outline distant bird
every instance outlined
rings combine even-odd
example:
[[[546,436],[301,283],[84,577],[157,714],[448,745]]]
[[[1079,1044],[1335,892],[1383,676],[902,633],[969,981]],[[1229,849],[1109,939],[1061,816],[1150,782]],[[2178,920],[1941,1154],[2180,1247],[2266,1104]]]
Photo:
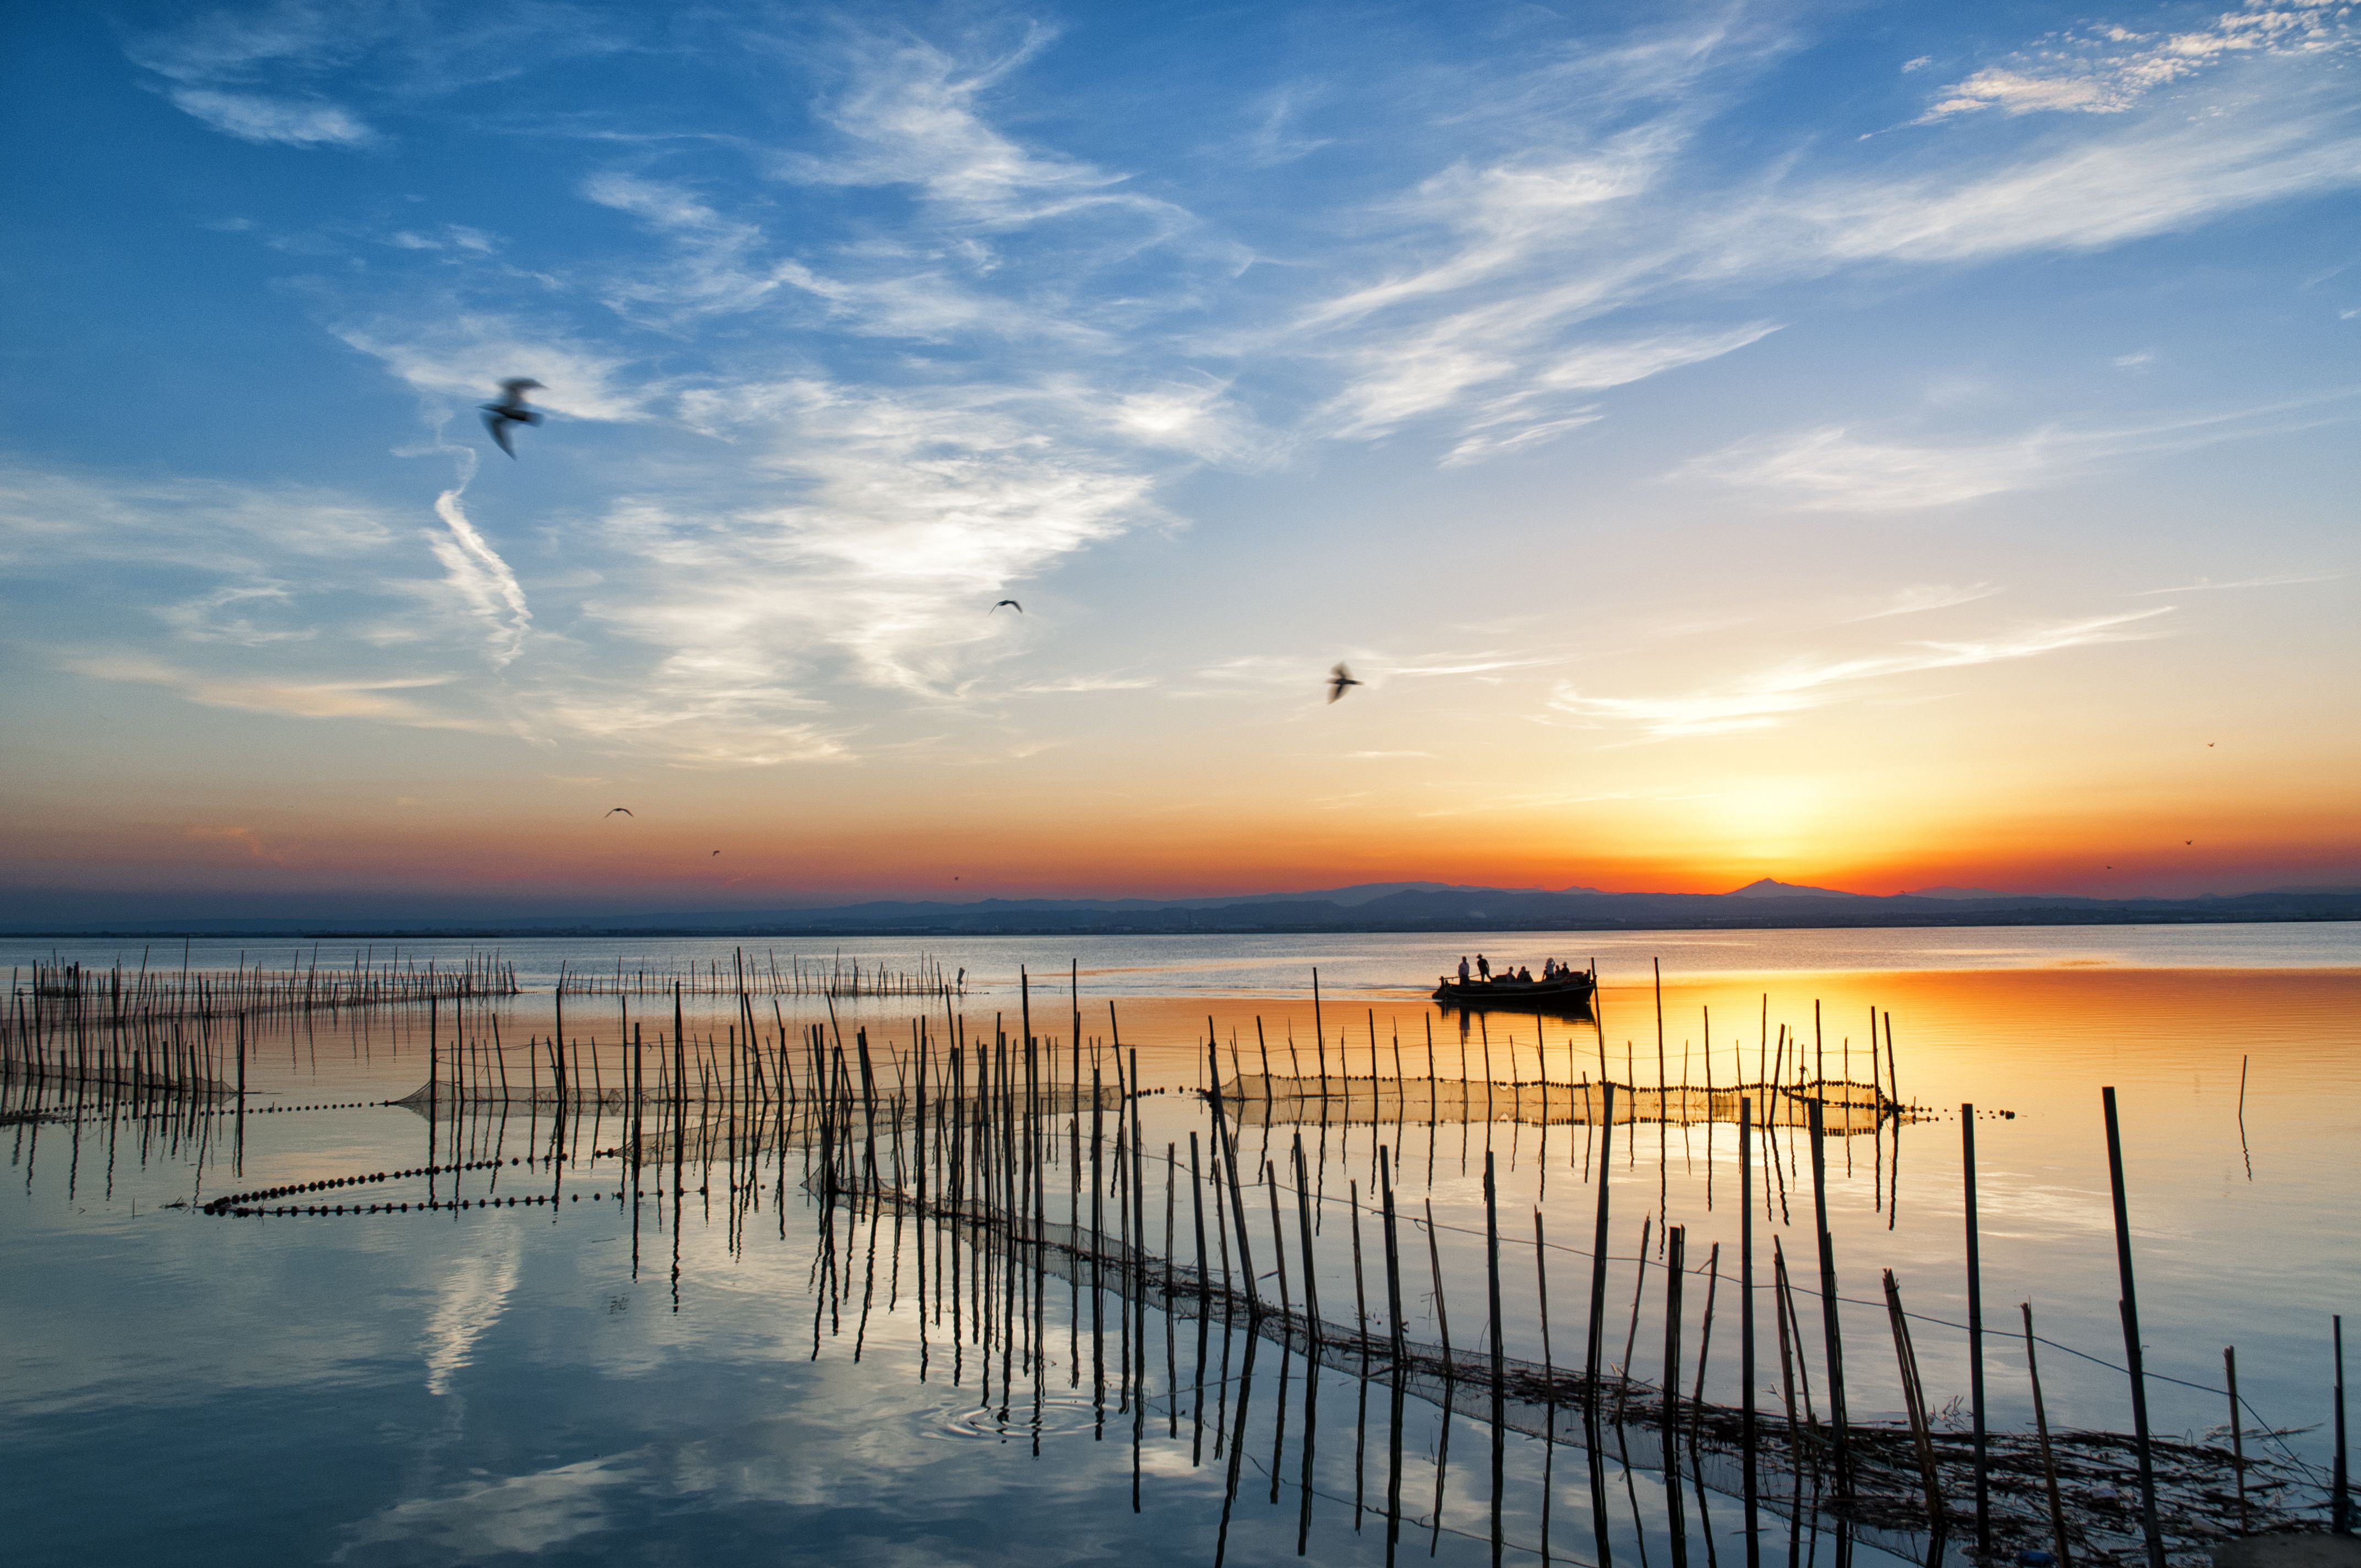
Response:
[[[2216,743],[2211,742],[2207,743],[2209,749],[2213,749]]]
[[[2185,840],[2185,845],[2193,846],[2193,840]]]
[[[625,815],[634,815],[628,807],[618,806],[603,815],[608,817],[619,813]]]
[[[537,425],[543,422],[543,414],[529,405],[524,395],[531,390],[543,389],[543,384],[533,378],[511,378],[500,382],[502,393],[500,400],[480,405],[488,430],[500,449],[513,459],[516,455],[512,444],[513,427],[520,424]]]
[[[1004,598],[996,603],[988,613],[996,613],[997,609],[1005,607],[1011,608],[1016,610],[1020,615],[1024,613],[1023,608],[1019,602],[1012,598]]]
[[[1328,690],[1327,702],[1332,705],[1345,695],[1347,689],[1365,684],[1353,676],[1345,663],[1340,663],[1334,666],[1327,681]]]
[[[718,856],[721,851],[717,849],[710,852],[712,856]]]

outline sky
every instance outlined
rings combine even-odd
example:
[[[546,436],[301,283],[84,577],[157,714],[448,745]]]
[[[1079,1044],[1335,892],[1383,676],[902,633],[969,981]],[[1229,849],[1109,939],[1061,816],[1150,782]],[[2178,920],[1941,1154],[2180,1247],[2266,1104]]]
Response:
[[[11,7],[0,30],[0,132],[6,139],[0,394],[0,892],[11,899],[498,898],[566,907],[756,907],[851,899],[1241,894],[1389,880],[1713,892],[1765,876],[1871,893],[1947,885],[2130,896],[2360,883],[2361,16],[2350,0],[2201,5],[605,6],[287,4]],[[501,454],[477,411],[516,376],[548,415]],[[1364,683],[1325,701],[1339,660]]]

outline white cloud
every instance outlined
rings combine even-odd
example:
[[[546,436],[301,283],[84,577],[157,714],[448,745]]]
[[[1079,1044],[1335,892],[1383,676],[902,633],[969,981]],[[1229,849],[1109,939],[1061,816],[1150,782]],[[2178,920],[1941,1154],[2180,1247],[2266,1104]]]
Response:
[[[348,681],[304,681],[266,676],[214,674],[181,668],[142,654],[72,653],[60,659],[60,667],[90,678],[161,686],[201,705],[309,718],[363,718],[420,728],[478,729],[497,728],[478,720],[454,716],[402,694],[450,685],[452,675],[394,676]]]
[[[1774,728],[1799,712],[1828,705],[1849,689],[1916,673],[2020,660],[2082,646],[2149,639],[2162,634],[2141,624],[2171,612],[2171,606],[2154,609],[2032,628],[2013,636],[1973,641],[1920,641],[1894,652],[1840,660],[1791,663],[1723,685],[1670,697],[1620,697],[1584,695],[1570,685],[1562,685],[1550,701],[1549,708],[1587,726],[1632,729],[1653,740]]]
[[[2200,592],[2233,590],[2311,584],[2341,580],[2343,573],[2288,573],[2223,581],[2202,579],[2172,587],[2136,591],[2134,597],[2156,597]]]
[[[295,557],[306,580],[315,578],[324,564],[346,564],[381,551],[394,540],[402,521],[393,511],[339,493],[303,486],[249,487],[199,479],[123,480],[39,470],[0,463],[0,562],[23,574],[36,574],[45,561],[134,561],[151,565],[172,565],[254,576]]]
[[[1449,464],[1510,453],[1604,411],[1549,400],[1576,385],[1620,386],[1653,369],[1610,374],[1618,354],[1662,351],[1664,368],[1725,355],[1772,328],[1699,325],[1737,297],[1864,267],[1966,265],[2040,251],[2090,251],[2197,225],[2245,208],[2361,184],[2361,144],[2339,79],[2291,47],[2254,51],[2236,72],[2212,82],[2203,115],[2163,93],[2125,113],[2043,137],[1902,142],[1876,159],[1765,159],[1734,175],[1699,166],[1700,130],[1718,104],[1715,91],[1688,79],[1661,98],[1617,101],[1618,125],[1578,102],[1529,114],[1520,149],[1488,161],[1463,157],[1368,214],[1359,278],[1299,313],[1285,345],[1334,367],[1343,385],[1313,415],[1327,434],[1378,439],[1419,421],[1443,431]]]
[[[2356,396],[2353,390],[2339,390],[2286,402],[2111,429],[2074,430],[2055,426],[1997,440],[1936,444],[1859,436],[1841,426],[1745,440],[1686,464],[1677,477],[1702,477],[1758,493],[1770,503],[1803,509],[1872,512],[1938,507],[2048,485],[2133,455],[2186,451],[2224,442],[2348,422],[2356,415],[2334,407]]]
[[[172,89],[169,95],[173,104],[215,128],[245,140],[302,147],[332,146],[357,147],[377,140],[377,134],[349,110],[332,103],[278,99],[249,93],[185,87]]]
[[[1082,160],[1027,148],[989,123],[981,105],[986,95],[1049,41],[1051,34],[1036,26],[1019,45],[992,59],[972,64],[922,39],[906,36],[865,38],[847,56],[845,87],[820,104],[822,117],[842,138],[833,156],[787,155],[775,165],[784,177],[808,183],[908,187],[950,220],[990,229],[1011,228],[1099,207],[1150,214],[1161,224],[1183,218],[1178,208],[1121,191],[1124,178]]]
[[[459,501],[475,466],[473,453],[467,453],[460,483],[438,495],[434,510],[448,529],[448,536],[430,536],[430,546],[445,569],[446,581],[474,614],[490,624],[495,666],[508,664],[522,652],[532,618],[523,589],[510,566],[467,516]]]
[[[1989,583],[1957,586],[1925,584],[1910,586],[1896,591],[1879,608],[1848,618],[1851,621],[1865,621],[1934,611],[1983,599],[1998,593],[2000,588]]]
[[[2070,29],[2001,65],[1987,67],[1946,88],[1917,122],[1927,124],[1994,108],[2011,115],[2047,112],[2122,114],[2133,108],[2145,95],[2236,54],[2318,54],[2351,47],[2354,6],[2345,0],[2299,0],[2291,5],[2248,0],[2242,8],[2223,12],[2203,26],[2178,33],[2135,34],[2119,27]]]
[[[1912,510],[1946,505],[2032,487],[2049,481],[2059,465],[2056,435],[2045,431],[2003,442],[1946,446],[1876,441],[1855,436],[1840,426],[1795,434],[1743,442],[1689,464],[1682,472],[1742,489],[1762,492],[1777,504],[1813,509],[1861,511]]]
[[[259,626],[257,618],[290,606],[294,597],[288,585],[278,581],[223,587],[163,608],[159,613],[185,641],[262,647],[280,642],[310,641],[319,634],[318,626]]]

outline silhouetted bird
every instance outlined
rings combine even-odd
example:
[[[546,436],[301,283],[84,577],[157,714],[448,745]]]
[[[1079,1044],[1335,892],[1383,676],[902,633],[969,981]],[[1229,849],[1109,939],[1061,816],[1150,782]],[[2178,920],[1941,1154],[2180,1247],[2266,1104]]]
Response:
[[[1348,688],[1365,684],[1352,675],[1347,666],[1342,662],[1334,666],[1328,679],[1328,702],[1332,704],[1340,699]]]
[[[625,815],[635,815],[627,807],[618,806],[603,815],[608,817],[619,813]]]
[[[1016,600],[1012,598],[1004,598],[996,603],[988,613],[996,613],[997,609],[1005,607],[1015,609],[1019,614],[1024,613],[1022,606]]]
[[[710,852],[712,856],[718,856],[721,851],[718,849]]]
[[[530,390],[543,389],[543,384],[533,378],[512,378],[500,382],[502,397],[500,400],[481,405],[487,428],[500,449],[513,458],[515,455],[511,442],[514,425],[538,425],[543,421],[543,413],[528,405],[525,395]]]

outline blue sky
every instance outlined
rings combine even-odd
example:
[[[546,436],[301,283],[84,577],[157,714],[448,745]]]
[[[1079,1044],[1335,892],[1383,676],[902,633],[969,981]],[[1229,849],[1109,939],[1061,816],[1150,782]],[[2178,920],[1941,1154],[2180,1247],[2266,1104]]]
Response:
[[[9,373],[0,404],[0,549],[6,552],[9,879],[22,885],[630,887],[692,896],[935,889],[952,842],[987,891],[1239,887],[1376,875],[1707,886],[1759,874],[2107,887],[2116,841],[2138,891],[2361,879],[2351,807],[2361,147],[2355,5],[1577,8],[683,7],[291,5],[25,8],[7,21]],[[551,419],[502,457],[473,410],[508,375],[538,378]],[[626,795],[654,821],[630,846],[579,835]],[[745,848],[736,883],[690,860],[724,824]],[[1318,681],[1342,657],[1370,683],[1328,709]]]

